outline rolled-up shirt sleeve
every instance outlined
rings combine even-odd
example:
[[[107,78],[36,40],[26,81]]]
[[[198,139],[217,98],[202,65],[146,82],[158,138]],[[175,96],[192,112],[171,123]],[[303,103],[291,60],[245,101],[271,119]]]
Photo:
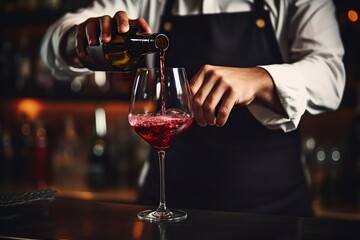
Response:
[[[268,71],[272,78],[280,101],[287,115],[287,116],[280,115],[259,104],[251,104],[248,108],[257,120],[270,129],[281,129],[286,132],[296,129],[300,122],[302,115],[306,112],[313,114],[317,114],[337,109],[341,101],[345,85],[345,74],[344,65],[342,60],[344,51],[340,36],[338,25],[335,15],[335,9],[332,1],[324,0],[310,0],[306,1],[296,1],[291,12],[291,16],[288,28],[288,37],[290,49],[287,63],[282,64],[259,66]]]
[[[42,40],[40,52],[42,59],[51,71],[52,75],[57,79],[62,79],[67,80],[77,76],[91,73],[91,71],[85,68],[75,68],[68,65],[61,56],[59,49],[61,39],[63,35],[69,29],[75,24],[79,24],[82,22],[82,18],[77,17],[75,18],[74,14],[67,14],[51,26],[50,27],[45,34]]]

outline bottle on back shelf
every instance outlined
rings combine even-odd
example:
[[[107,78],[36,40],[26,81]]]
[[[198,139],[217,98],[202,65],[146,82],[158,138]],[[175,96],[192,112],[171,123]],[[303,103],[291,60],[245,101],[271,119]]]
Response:
[[[94,141],[90,153],[90,159],[88,171],[89,171],[88,176],[89,186],[92,188],[97,189],[106,187],[108,182],[109,162],[109,156],[107,138],[107,129],[106,116],[105,109],[101,107],[97,107],[95,111],[95,125]]]
[[[13,181],[13,174],[12,174],[14,155],[13,143],[10,129],[9,128],[2,125],[0,125],[0,184],[3,183],[9,183]]]
[[[38,119],[35,124],[34,141],[34,149],[32,162],[33,176],[34,182],[37,188],[43,188],[47,187],[48,183],[49,171],[49,162],[48,133],[43,120],[42,119]]]
[[[11,40],[6,38],[7,37],[2,37],[0,40],[0,95],[5,95],[10,93],[14,88],[14,80],[16,77],[16,73],[17,71],[16,66],[14,60],[14,48],[13,44]]]
[[[86,180],[86,176],[88,169],[88,165],[87,156],[88,152],[84,145],[84,139],[80,138],[75,122],[75,117],[71,114],[67,114],[64,118],[64,130],[59,132],[61,133],[58,136],[52,153],[51,166],[51,179],[53,184],[61,188],[74,190],[86,188],[87,184]]]
[[[32,158],[32,152],[34,145],[34,132],[33,125],[30,121],[28,116],[25,114],[21,114],[18,128],[14,135],[14,159],[13,166],[14,166],[13,170],[14,176],[16,181],[25,182],[29,181],[31,176],[30,175],[31,164]]]
[[[15,83],[15,87],[17,91],[25,91],[30,89],[32,84],[33,70],[33,64],[32,55],[30,49],[30,40],[28,36],[22,36],[19,42],[19,46],[18,50],[14,54],[14,59],[16,66],[16,78],[14,79]]]

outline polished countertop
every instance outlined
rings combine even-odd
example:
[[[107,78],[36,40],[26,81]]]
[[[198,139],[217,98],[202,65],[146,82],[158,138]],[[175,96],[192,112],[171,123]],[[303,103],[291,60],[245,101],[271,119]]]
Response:
[[[0,208],[0,239],[88,239],[157,240],[180,240],[204,239],[208,240],[217,239],[225,240],[232,239],[270,239],[283,240],[294,239],[299,240],[312,239],[316,240],[327,239],[360,239],[360,221],[351,221],[317,218],[306,218],[279,216],[252,214],[184,209],[188,214],[188,218],[184,221],[177,223],[165,224],[149,223],[138,220],[136,213],[149,207],[144,206],[96,201],[61,198],[55,200],[25,205],[18,207]]]

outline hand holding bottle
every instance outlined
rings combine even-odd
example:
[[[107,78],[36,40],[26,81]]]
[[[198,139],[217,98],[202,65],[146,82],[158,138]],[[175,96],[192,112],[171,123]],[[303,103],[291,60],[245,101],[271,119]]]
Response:
[[[75,47],[80,60],[86,56],[86,49],[87,45],[94,46],[99,45],[99,43],[109,43],[111,40],[113,25],[117,23],[117,30],[119,34],[126,33],[129,29],[130,25],[134,26],[138,26],[140,32],[147,33],[151,33],[151,30],[148,24],[143,18],[133,19],[129,19],[127,13],[123,11],[118,11],[112,18],[108,15],[103,16],[94,18],[89,18],[84,22],[77,26],[77,30],[75,36]]]
[[[129,19],[126,12],[122,11],[118,11],[112,18],[108,15],[90,18],[78,25],[75,25],[66,32],[63,36],[60,43],[60,53],[62,57],[67,63],[69,65],[78,68],[86,67],[93,70],[106,71],[117,70],[122,71],[124,70],[120,69],[116,65],[114,70],[112,66],[111,60],[105,60],[103,55],[105,54],[102,49],[101,45],[108,44],[114,39],[114,34],[120,36],[130,32],[130,26],[136,26],[136,33],[150,35],[151,30],[147,22],[143,18],[133,19]],[[89,47],[92,48],[92,52],[89,57]],[[129,64],[127,59],[125,59],[125,64]],[[95,55],[95,64],[92,60]],[[138,64],[131,63],[132,67]],[[134,59],[134,56],[129,57]],[[104,61],[108,61],[105,64]]]

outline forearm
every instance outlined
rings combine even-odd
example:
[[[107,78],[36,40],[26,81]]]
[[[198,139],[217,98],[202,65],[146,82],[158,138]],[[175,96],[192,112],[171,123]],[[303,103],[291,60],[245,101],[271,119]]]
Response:
[[[342,59],[344,52],[335,16],[335,10],[332,1],[323,0],[303,1],[297,0],[292,9],[293,13],[289,22],[288,30],[284,30],[284,39],[278,43],[280,47],[289,45],[289,49],[283,49],[284,64],[279,64],[259,66],[267,71],[270,75],[273,81],[274,87],[286,115],[279,114],[270,107],[258,101],[248,106],[250,111],[258,121],[268,128],[289,131],[296,129],[302,116],[306,111],[313,114],[336,109],[340,104],[345,84],[345,73]]]

